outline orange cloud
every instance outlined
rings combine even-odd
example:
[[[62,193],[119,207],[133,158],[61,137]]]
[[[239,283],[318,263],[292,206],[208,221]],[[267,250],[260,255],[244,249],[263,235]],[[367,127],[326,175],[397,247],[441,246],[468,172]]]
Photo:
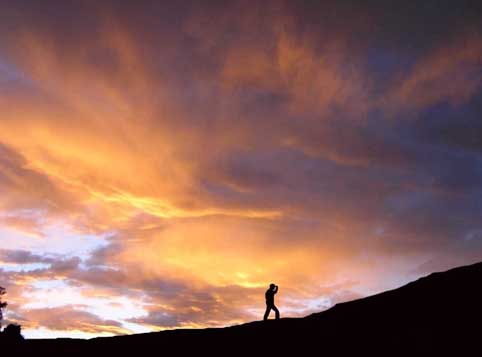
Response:
[[[252,41],[248,44],[242,43],[238,46],[233,46],[228,52],[221,76],[228,86],[248,86],[261,90],[265,90],[286,97],[287,104],[286,108],[296,115],[309,111],[315,113],[319,117],[326,118],[333,114],[337,108],[342,107],[348,112],[356,113],[362,118],[368,109],[368,99],[366,95],[370,83],[361,68],[350,62],[350,52],[345,38],[336,36],[319,39],[308,36],[302,38],[296,37],[293,25],[288,17],[273,20],[270,36],[259,41]]]
[[[26,329],[46,328],[50,330],[71,331],[73,332],[78,331],[89,334],[127,334],[129,331],[121,327],[119,323],[115,321],[104,320],[99,318],[95,315],[84,311],[80,311],[71,306],[66,306],[57,308],[33,309],[24,311],[26,318],[16,319]]]
[[[389,111],[396,113],[400,111],[413,110],[418,111],[440,103],[447,102],[455,106],[460,105],[471,99],[478,91],[482,82],[479,75],[482,62],[482,37],[475,35],[465,35],[448,44],[434,50],[429,53],[416,63],[407,75],[400,78],[398,82],[394,84],[391,90],[382,100],[383,106]]]

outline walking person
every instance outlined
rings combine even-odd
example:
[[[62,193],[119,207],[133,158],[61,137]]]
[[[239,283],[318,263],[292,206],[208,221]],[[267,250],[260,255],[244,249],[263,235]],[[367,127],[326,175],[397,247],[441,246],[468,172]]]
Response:
[[[280,318],[280,314],[278,309],[277,308],[274,303],[274,296],[278,291],[278,286],[272,283],[271,283],[268,290],[267,290],[265,294],[266,304],[266,310],[264,316],[264,320],[267,320],[271,310],[275,310],[275,317],[277,320]]]

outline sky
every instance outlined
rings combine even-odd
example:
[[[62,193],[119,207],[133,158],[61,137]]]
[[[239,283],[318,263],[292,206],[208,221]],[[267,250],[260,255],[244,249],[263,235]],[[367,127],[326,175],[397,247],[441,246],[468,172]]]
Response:
[[[350,300],[397,287],[430,273],[482,260],[482,4],[478,1],[206,1],[0,1],[0,286],[7,288],[6,322],[21,323],[25,337],[93,337],[173,329],[224,326],[260,319],[265,309],[264,292],[272,281],[280,287],[275,300],[283,316],[303,316]]]

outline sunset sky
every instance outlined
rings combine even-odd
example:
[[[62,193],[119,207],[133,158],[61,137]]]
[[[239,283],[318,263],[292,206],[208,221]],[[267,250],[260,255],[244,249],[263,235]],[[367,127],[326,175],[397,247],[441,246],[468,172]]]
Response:
[[[265,289],[272,281],[280,286],[276,301],[282,316],[303,316],[338,303],[400,286],[428,273],[482,260],[482,3],[478,1],[138,1],[49,1],[0,0],[0,284],[7,289],[7,322],[21,323],[25,337],[88,337],[186,327],[225,326],[263,318]]]

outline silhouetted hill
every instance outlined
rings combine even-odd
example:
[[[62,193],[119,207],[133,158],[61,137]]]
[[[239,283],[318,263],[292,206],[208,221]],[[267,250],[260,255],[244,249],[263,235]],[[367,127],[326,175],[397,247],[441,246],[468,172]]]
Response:
[[[288,318],[277,321],[258,322],[218,329],[176,330],[153,333],[84,340],[71,340],[67,339],[26,341],[21,348],[22,352],[31,354],[60,355],[121,355],[125,353],[140,355],[209,355],[213,356],[277,354],[310,355],[387,355],[424,355],[431,356],[437,353],[449,353],[454,356],[467,355],[482,350],[480,331],[482,312],[482,294],[479,285],[482,280],[482,262],[473,265],[456,268],[442,273],[434,273],[397,289],[354,301],[339,304],[324,312],[313,314],[304,318]]]

